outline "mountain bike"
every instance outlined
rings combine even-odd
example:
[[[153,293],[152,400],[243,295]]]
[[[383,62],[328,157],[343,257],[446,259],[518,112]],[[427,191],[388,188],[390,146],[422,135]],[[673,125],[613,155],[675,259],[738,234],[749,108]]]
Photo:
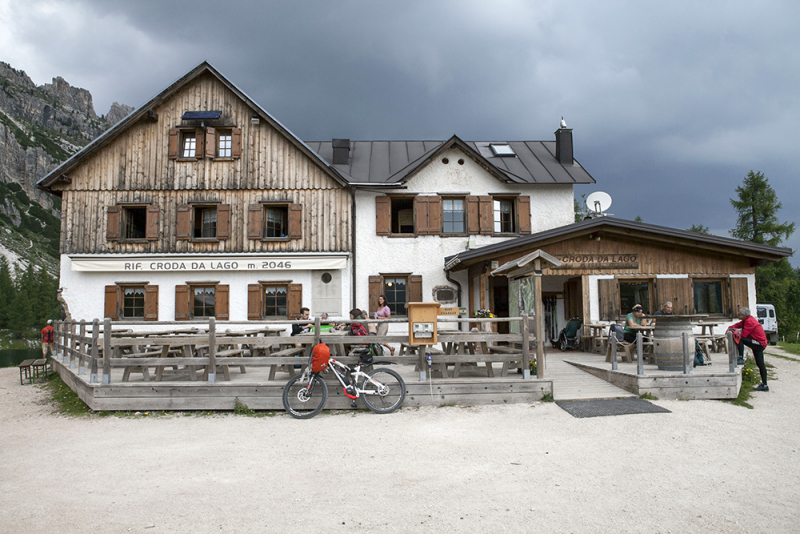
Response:
[[[324,408],[328,395],[328,386],[319,374],[332,372],[342,387],[345,395],[352,400],[352,407],[357,406],[357,401],[360,397],[369,409],[380,414],[387,414],[396,410],[403,403],[406,391],[404,381],[396,371],[385,368],[377,368],[367,373],[361,370],[362,366],[372,365],[372,359],[367,348],[355,352],[359,357],[358,363],[351,367],[332,358],[328,359],[328,367],[321,373],[312,373],[310,363],[303,369],[302,373],[289,380],[284,389],[282,398],[284,407],[289,414],[296,418],[307,419],[315,416]]]

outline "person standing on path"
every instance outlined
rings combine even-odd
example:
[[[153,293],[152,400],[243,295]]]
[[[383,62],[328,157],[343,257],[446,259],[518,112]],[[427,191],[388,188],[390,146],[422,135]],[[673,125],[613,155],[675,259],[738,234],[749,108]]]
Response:
[[[45,367],[49,361],[48,350],[50,354],[53,354],[54,334],[54,330],[52,325],[53,321],[48,319],[46,327],[43,328],[41,332],[42,346],[42,350],[43,358],[45,361]]]
[[[763,351],[767,346],[767,339],[762,326],[751,314],[749,308],[741,307],[738,314],[740,322],[730,326],[727,330],[734,330],[734,341],[736,344],[738,352],[738,361],[739,365],[744,365],[744,345],[752,349],[755,360],[760,372],[762,383],[753,389],[757,391],[770,391],[767,382],[767,372],[764,360]]]
[[[386,297],[383,294],[378,296],[377,308],[374,317],[377,320],[382,320],[378,323],[377,334],[379,336],[386,336],[388,332],[389,323],[384,321],[391,318],[391,311],[387,303]],[[395,348],[384,342],[383,346],[389,349],[392,356],[394,355]]]

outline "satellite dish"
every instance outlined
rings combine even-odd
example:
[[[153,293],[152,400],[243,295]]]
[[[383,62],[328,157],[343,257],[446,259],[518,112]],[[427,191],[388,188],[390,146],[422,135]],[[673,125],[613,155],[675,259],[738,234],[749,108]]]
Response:
[[[586,205],[589,212],[593,212],[594,214],[599,215],[609,209],[612,203],[611,195],[601,191],[597,191],[589,195],[586,200]]]

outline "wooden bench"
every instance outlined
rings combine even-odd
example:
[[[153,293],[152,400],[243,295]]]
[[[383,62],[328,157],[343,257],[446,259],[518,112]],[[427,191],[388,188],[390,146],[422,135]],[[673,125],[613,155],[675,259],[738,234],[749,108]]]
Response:
[[[21,385],[24,385],[23,378],[28,380],[30,384],[33,380],[33,373],[32,366],[35,360],[33,359],[29,359],[21,362],[18,366],[20,374],[20,381]]]
[[[303,355],[305,351],[305,347],[291,347],[280,351],[271,353],[270,357],[290,357]],[[283,367],[288,372],[291,378],[295,375],[294,369],[294,365],[286,364],[278,364],[274,365],[271,365],[268,380],[274,380],[278,368]]]

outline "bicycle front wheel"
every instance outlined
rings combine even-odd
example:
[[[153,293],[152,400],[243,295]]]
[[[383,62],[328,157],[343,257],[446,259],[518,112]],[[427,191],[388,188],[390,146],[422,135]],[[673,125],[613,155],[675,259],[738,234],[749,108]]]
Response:
[[[291,379],[286,385],[284,389],[282,398],[284,407],[289,414],[294,417],[300,419],[308,419],[318,414],[323,408],[327,399],[328,393],[327,384],[316,374],[312,375],[310,381],[301,381],[303,375],[301,374]]]
[[[390,369],[380,368],[372,371],[368,374],[368,378],[364,379],[360,387],[363,392],[361,396],[369,409],[377,413],[386,414],[393,412],[403,403],[405,396],[405,383],[398,373]]]

